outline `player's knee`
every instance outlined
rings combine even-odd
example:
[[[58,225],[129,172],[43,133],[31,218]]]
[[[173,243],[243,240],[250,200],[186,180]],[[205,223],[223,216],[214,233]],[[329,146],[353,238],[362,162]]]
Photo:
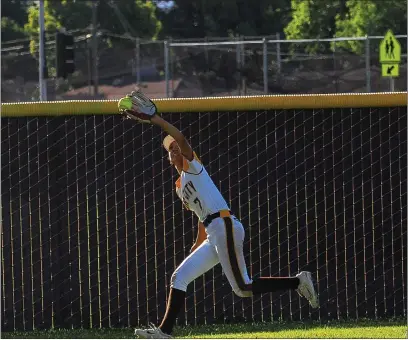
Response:
[[[170,287],[173,288],[180,290],[185,291],[187,290],[188,282],[184,279],[183,278],[179,271],[176,270],[172,275],[171,278]]]
[[[235,288],[233,288],[234,293],[238,296],[243,298],[247,297],[251,297],[252,295],[252,291],[250,290],[244,290],[237,287]]]

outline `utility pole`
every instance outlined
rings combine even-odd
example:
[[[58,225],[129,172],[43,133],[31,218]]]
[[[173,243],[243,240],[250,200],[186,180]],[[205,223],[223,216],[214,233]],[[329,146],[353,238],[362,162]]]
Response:
[[[92,3],[92,48],[93,70],[93,74],[94,96],[98,96],[98,56],[97,52],[98,44],[97,38],[98,40],[97,33],[97,4],[98,6],[97,0],[93,0]]]

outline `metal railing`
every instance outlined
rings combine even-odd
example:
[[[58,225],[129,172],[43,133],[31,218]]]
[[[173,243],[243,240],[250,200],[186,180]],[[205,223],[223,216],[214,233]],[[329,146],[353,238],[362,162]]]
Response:
[[[61,99],[68,88],[73,89],[89,84],[88,96],[98,97],[98,89],[105,79],[105,84],[123,77],[131,78],[133,84],[145,84],[160,80],[164,86],[151,95],[162,97],[177,97],[291,93],[305,93],[402,91],[407,90],[406,72],[407,54],[402,54],[400,77],[395,80],[381,77],[381,73],[378,55],[379,40],[384,36],[347,37],[314,39],[281,39],[280,34],[264,37],[245,37],[188,39],[149,40],[102,31],[98,32],[99,46],[97,56],[90,51],[88,41],[91,36],[84,34],[76,37],[76,67],[78,71],[73,77],[63,82],[66,86],[59,87],[61,80],[48,79],[48,90],[56,92],[50,95],[49,99]],[[18,46],[2,45],[2,68],[10,60],[5,69],[9,73],[1,82],[5,84],[6,98],[9,91],[11,96],[17,92],[24,93],[17,100],[35,100],[36,93],[31,90],[36,87],[36,78],[32,76],[37,70],[35,57],[28,52],[28,45],[18,41]],[[361,44],[359,53],[353,52],[341,45],[347,42]],[[52,57],[54,47],[51,35],[44,46]],[[396,35],[402,46],[402,51],[406,51],[407,35]],[[9,86],[14,77],[20,89],[15,91],[17,85]],[[96,75],[88,65],[98,65]],[[115,40],[110,45],[103,43],[107,38]],[[190,90],[182,89],[181,83],[185,83],[184,87]],[[95,88],[92,92],[91,85]]]
[[[295,44],[306,43],[333,42],[350,41],[364,41],[365,45],[365,63],[366,85],[366,92],[371,92],[371,81],[370,48],[370,39],[383,39],[384,36],[345,37],[316,39],[280,39],[280,35],[278,32],[275,39],[264,38],[256,40],[217,41],[205,42],[176,42],[164,41],[166,73],[166,96],[170,97],[171,95],[168,84],[170,78],[169,69],[169,50],[173,47],[192,47],[211,46],[234,45],[238,46],[252,44],[263,45],[263,81],[264,93],[268,95],[268,44],[276,44],[276,60],[278,72],[280,74],[282,59],[280,44],[297,43]],[[407,39],[407,35],[396,35],[395,38],[403,38]],[[403,54],[402,57],[407,57],[407,54]],[[393,78],[389,79],[393,82]]]

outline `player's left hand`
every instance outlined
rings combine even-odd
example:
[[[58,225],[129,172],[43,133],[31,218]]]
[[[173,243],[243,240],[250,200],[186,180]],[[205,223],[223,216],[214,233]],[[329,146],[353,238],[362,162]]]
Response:
[[[119,112],[127,118],[133,119],[139,121],[139,122],[150,123],[152,118],[157,112],[157,108],[155,104],[139,90],[138,91],[134,91],[119,100],[118,105]]]

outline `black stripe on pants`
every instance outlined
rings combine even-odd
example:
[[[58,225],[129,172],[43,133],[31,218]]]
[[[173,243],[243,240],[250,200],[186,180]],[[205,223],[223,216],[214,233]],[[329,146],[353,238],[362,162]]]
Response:
[[[252,284],[246,284],[243,278],[238,264],[237,255],[235,251],[235,246],[233,232],[233,223],[230,217],[223,218],[225,224],[227,244],[229,259],[233,274],[239,288],[243,291],[252,291]]]

